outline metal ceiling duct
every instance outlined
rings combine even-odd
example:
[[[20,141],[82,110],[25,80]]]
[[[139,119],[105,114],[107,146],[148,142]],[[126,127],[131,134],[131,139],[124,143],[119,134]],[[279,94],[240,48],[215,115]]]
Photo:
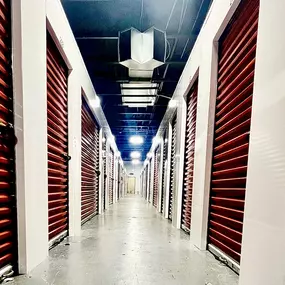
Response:
[[[123,65],[129,68],[129,76],[137,78],[152,78],[154,69],[164,64],[166,60],[166,48],[167,46],[166,33],[153,27],[143,33],[134,28],[129,29],[119,33],[118,52],[119,62]],[[135,107],[140,106],[145,107],[154,105],[155,100],[153,96],[157,94],[157,84],[149,82],[150,83],[132,81],[128,84],[122,84],[122,95],[135,95],[132,97],[123,97],[123,104],[129,107]],[[136,97],[137,94],[146,96]]]

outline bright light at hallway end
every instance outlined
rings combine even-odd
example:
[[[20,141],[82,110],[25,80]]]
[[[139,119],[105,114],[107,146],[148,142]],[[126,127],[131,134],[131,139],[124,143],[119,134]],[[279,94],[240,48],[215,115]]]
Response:
[[[169,102],[169,105],[168,103],[169,108],[175,108],[177,105],[177,101],[173,99],[172,98]]]
[[[139,159],[141,157],[141,153],[137,151],[133,151],[132,153],[131,151],[130,157],[133,159]]]
[[[95,98],[90,100],[90,105],[94,108],[99,108],[101,103],[100,98],[96,96]]]
[[[142,136],[134,135],[135,136],[131,136],[129,140],[130,143],[136,145],[140,145],[144,143],[144,140]]]
[[[138,165],[142,162],[138,159],[133,159],[132,162],[133,165]]]

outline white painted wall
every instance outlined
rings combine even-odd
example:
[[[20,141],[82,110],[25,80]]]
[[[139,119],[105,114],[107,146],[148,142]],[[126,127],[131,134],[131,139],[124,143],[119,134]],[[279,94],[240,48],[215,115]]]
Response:
[[[187,107],[186,101],[181,99],[178,103],[177,112],[177,120],[176,133],[177,137],[176,150],[175,158],[176,162],[175,161],[174,182],[173,205],[172,222],[173,226],[179,229],[181,226],[182,201],[182,194],[183,187],[184,165],[185,140],[186,119]]]
[[[165,185],[166,190],[165,188],[164,206],[165,204],[164,211],[164,216],[167,220],[168,219],[169,213],[169,209],[170,195],[169,197],[170,191],[170,177],[171,159],[171,146],[172,130],[172,126],[170,122],[168,122],[168,138],[167,136],[168,142],[167,154],[166,167],[166,174],[165,178],[166,180]]]
[[[44,0],[20,0],[16,1],[12,1],[13,63],[14,106],[15,112],[15,130],[18,141],[16,148],[16,167],[17,207],[18,213],[19,269],[20,273],[26,273],[44,260],[48,254],[48,195],[47,164],[47,114],[46,109],[47,105],[46,92],[46,24],[45,15],[46,13]],[[37,11],[32,18],[31,11]]]
[[[261,285],[285,285],[285,250],[284,246],[285,236],[285,137],[284,129],[285,115],[285,94],[284,90],[285,70],[285,38],[283,30],[285,23],[285,2],[281,0],[275,0],[271,1],[261,0],[260,7],[259,30],[257,46],[256,67],[252,110],[252,114],[246,195],[243,241],[242,246],[242,253],[240,285],[256,284]]]

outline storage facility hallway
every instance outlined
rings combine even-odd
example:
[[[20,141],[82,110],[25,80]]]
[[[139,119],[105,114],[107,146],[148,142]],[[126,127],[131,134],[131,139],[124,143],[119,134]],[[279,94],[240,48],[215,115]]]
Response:
[[[193,246],[189,245],[189,236],[183,232],[175,230],[168,221],[164,219],[149,205],[140,196],[130,195],[111,207],[104,215],[95,217],[85,224],[80,238],[68,238],[56,247],[51,250],[49,259],[32,271],[29,277],[20,277],[16,279],[15,285],[27,285],[31,284],[40,285],[44,284],[63,285],[98,285],[121,284],[132,285],[141,284],[182,285],[186,284],[201,285],[236,285],[238,279],[235,273],[218,261],[209,253],[200,251]]]
[[[285,112],[285,0],[0,0],[0,283],[20,284],[79,285],[161,284],[166,285],[285,285],[285,134],[284,130]]]

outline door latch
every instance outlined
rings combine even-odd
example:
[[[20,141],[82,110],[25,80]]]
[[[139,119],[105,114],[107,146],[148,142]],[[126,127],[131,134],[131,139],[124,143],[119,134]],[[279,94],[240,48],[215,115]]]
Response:
[[[0,125],[0,137],[4,140],[11,142],[13,142],[14,146],[16,145],[18,140],[17,139],[14,132],[14,128],[13,124],[9,123],[6,125]]]
[[[63,156],[65,160],[66,161],[70,161],[71,160],[71,156],[67,155],[69,154],[64,153]]]

